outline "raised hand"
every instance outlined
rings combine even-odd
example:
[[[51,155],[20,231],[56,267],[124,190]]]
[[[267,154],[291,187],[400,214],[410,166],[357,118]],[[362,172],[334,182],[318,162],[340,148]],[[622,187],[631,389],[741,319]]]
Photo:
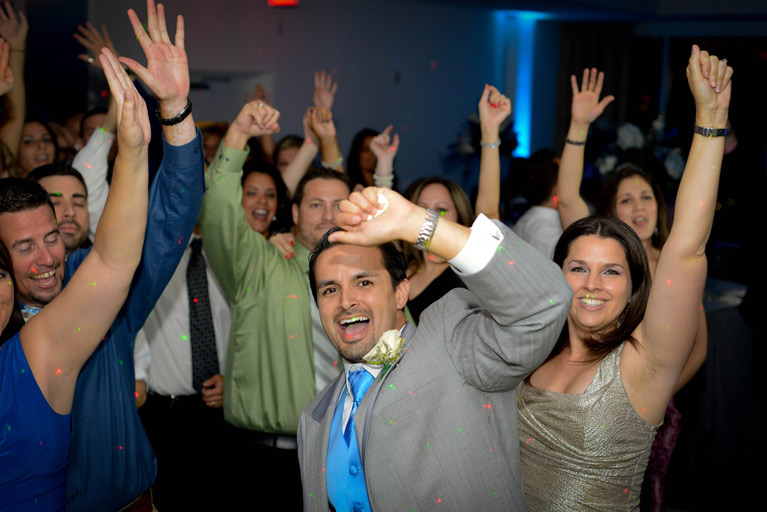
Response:
[[[479,103],[480,124],[484,132],[493,130],[497,133],[501,123],[511,114],[511,104],[509,99],[498,91],[498,89],[493,86],[486,84]],[[490,143],[495,142],[497,139],[483,141]]]
[[[8,63],[10,55],[10,46],[8,42],[0,38],[0,96],[1,96],[7,93],[13,88],[14,78],[12,71]]]
[[[102,48],[107,47],[115,57],[119,58],[120,56],[110,37],[105,25],[101,24],[101,33],[90,22],[86,22],[85,26],[79,25],[77,27],[80,34],[74,32],[73,36],[79,43],[85,47],[88,53],[79,54],[78,58],[95,66],[101,68],[100,60],[98,57],[101,53]]]
[[[369,187],[360,192],[353,192],[348,199],[341,202],[339,206],[340,212],[336,218],[338,225],[346,231],[331,234],[330,241],[366,246],[377,245],[394,240],[402,239],[411,243],[415,241],[411,235],[415,232],[415,238],[422,223],[424,209],[418,207],[389,188]]]
[[[264,103],[269,103],[269,98],[264,88],[259,84],[255,84],[253,90],[252,95],[246,92],[245,96],[246,98],[246,102],[260,101]]]
[[[119,151],[123,152],[130,149],[140,150],[146,148],[150,142],[151,132],[146,104],[116,57],[112,54],[108,48],[103,48],[99,58],[110,88],[116,107],[118,129],[117,134]]]
[[[581,86],[579,91],[576,76],[571,74],[571,85],[573,93],[573,97],[571,111],[572,123],[591,124],[615,98],[612,95],[604,97],[600,102],[599,98],[603,87],[604,76],[604,72],[597,72],[596,68],[590,69],[586,68],[583,73]]]
[[[310,142],[316,146],[319,146],[319,138],[312,128],[311,124],[311,120],[316,107],[308,107],[302,119],[302,122],[305,140]]]
[[[320,139],[335,138],[336,136],[336,128],[333,122],[333,117],[331,111],[324,107],[317,107],[311,110],[310,122],[311,128]]]
[[[392,162],[397,154],[400,142],[398,134],[394,134],[393,138],[390,134],[393,129],[393,125],[388,125],[385,130],[371,140],[370,145],[370,150],[376,155],[378,162],[385,160]]]
[[[225,146],[241,150],[245,149],[247,142],[251,137],[272,134],[279,132],[280,128],[278,122],[280,114],[276,109],[260,101],[253,101],[245,104],[229,128],[225,137]]]
[[[712,123],[721,128],[725,126],[722,122],[726,124],[731,92],[731,78],[733,74],[733,69],[727,65],[726,59],[720,59],[714,55],[710,55],[705,51],[701,51],[697,45],[693,45],[686,72],[690,89],[694,96],[696,107],[696,122],[701,126],[713,127]]]
[[[4,8],[0,6],[0,36],[9,43],[11,49],[18,50],[24,50],[29,27],[25,14],[21,11],[19,11],[18,19],[9,1],[4,1]]]
[[[166,25],[164,5],[160,4],[155,8],[154,0],[147,0],[148,29],[149,34],[145,31],[135,11],[130,8],[128,15],[135,34],[147,58],[147,67],[143,66],[133,59],[120,57],[119,61],[126,65],[146,84],[160,101],[162,111],[167,107],[168,112],[162,114],[166,117],[176,116],[186,105],[190,85],[188,63],[184,45],[184,23],[182,15],[178,15],[176,25],[175,44],[171,42]]]
[[[328,73],[324,70],[320,71],[315,71],[314,76],[314,87],[313,102],[316,107],[322,107],[328,110],[332,110],[335,94],[338,88],[338,83],[332,81],[332,74]]]

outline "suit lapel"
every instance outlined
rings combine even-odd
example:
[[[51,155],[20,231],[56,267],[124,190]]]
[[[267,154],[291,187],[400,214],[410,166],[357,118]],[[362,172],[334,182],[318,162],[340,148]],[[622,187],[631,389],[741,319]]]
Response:
[[[355,415],[355,427],[359,443],[361,462],[364,468],[365,462],[367,442],[374,404],[379,392],[384,385],[385,381],[388,377],[397,367],[406,353],[416,332],[416,328],[407,321],[402,331],[402,337],[406,340],[404,352],[383,376],[379,376],[365,395]]]
[[[306,456],[306,460],[320,460],[322,469],[326,467],[330,434],[334,412],[342,390],[346,382],[343,372],[336,380],[311,412],[312,421],[308,421],[307,429],[311,429],[314,435],[306,435],[309,440],[319,436],[320,440],[319,448],[315,443],[310,443],[307,447],[314,452]],[[326,471],[322,470],[317,484],[313,487],[319,495],[320,502],[327,503],[327,488]],[[318,475],[314,475],[313,479]],[[317,467],[312,465],[308,466]]]

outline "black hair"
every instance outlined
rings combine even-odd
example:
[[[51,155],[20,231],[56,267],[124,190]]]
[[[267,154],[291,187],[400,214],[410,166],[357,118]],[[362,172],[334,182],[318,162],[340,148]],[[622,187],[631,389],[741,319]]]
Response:
[[[84,113],[81,119],[79,129],[79,136],[82,138],[84,135],[84,128],[85,120],[92,116],[99,115],[103,115],[107,114],[107,108],[103,107],[96,107]]]
[[[68,176],[73,177],[79,180],[85,190],[86,198],[88,194],[87,186],[81,173],[72,167],[62,163],[54,163],[50,164],[46,164],[37,168],[27,175],[26,179],[38,183],[44,178],[52,176]]]
[[[631,281],[631,295],[626,309],[612,324],[601,332],[594,333],[593,337],[582,340],[592,356],[587,361],[600,360],[626,340],[635,345],[638,341],[631,335],[643,320],[651,287],[651,277],[645,249],[634,230],[617,218],[600,216],[592,216],[578,220],[565,229],[554,250],[553,262],[562,267],[569,253],[572,243],[580,237],[594,235],[600,238],[616,240],[621,246],[628,264]],[[569,344],[569,330],[566,322],[558,341],[548,358],[553,357]]]
[[[531,206],[537,206],[547,201],[552,195],[552,191],[555,187],[557,183],[558,171],[559,165],[552,161],[548,161],[530,167],[527,179],[523,186],[522,194]]]
[[[351,193],[353,187],[350,179],[347,174],[340,173],[334,170],[322,167],[311,167],[309,169],[299,182],[292,198],[292,203],[300,206],[301,202],[302,201],[307,183],[315,179],[324,179],[331,180],[335,179],[340,181],[345,184]]]
[[[396,289],[399,284],[407,278],[406,272],[407,268],[406,262],[403,255],[391,241],[387,243],[377,246],[381,251],[385,267],[390,275],[393,289]],[[309,270],[310,286],[315,302],[317,302],[317,294],[315,272],[316,261],[319,255],[326,250],[341,244],[329,241],[329,236],[333,233],[344,230],[339,227],[334,227],[325,233],[315,249],[310,255],[309,264]]]
[[[253,173],[260,173],[268,175],[272,179],[275,184],[277,196],[277,210],[274,218],[270,224],[269,229],[269,234],[284,232],[292,226],[292,217],[290,207],[290,201],[288,191],[283,179],[275,166],[261,159],[254,159],[246,162],[243,166],[243,171],[241,179],[244,194],[245,192],[244,188],[247,177]]]
[[[18,332],[24,324],[23,317],[19,306],[14,296],[11,315],[7,324],[2,327],[2,334],[0,334],[0,346]],[[13,285],[13,289],[16,290],[16,283],[12,267],[12,261],[8,252],[4,244],[0,241],[0,269],[4,270],[8,274],[8,278]],[[0,283],[0,286],[5,286],[5,283]]]
[[[43,205],[47,205],[51,208],[55,215],[55,210],[47,192],[42,186],[35,182],[26,179],[18,178],[6,178],[0,180],[0,214],[7,213],[11,213],[34,210]]]
[[[353,185],[351,188],[359,184],[365,187],[370,186],[365,180],[359,165],[359,155],[362,149],[364,141],[367,137],[375,137],[380,133],[370,128],[364,128],[355,135],[346,162],[346,168]]]
[[[46,130],[54,146],[54,157],[53,162],[58,161],[59,153],[59,149],[58,140],[56,135],[51,126],[46,121],[39,117],[32,116],[28,116],[25,120],[24,124],[35,123],[41,124]],[[22,140],[23,143],[23,137]]]

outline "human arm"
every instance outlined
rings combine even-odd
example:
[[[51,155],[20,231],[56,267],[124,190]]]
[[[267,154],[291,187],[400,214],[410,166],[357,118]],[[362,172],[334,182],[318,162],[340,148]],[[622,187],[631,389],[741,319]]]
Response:
[[[147,67],[132,59],[121,56],[119,60],[141,79],[159,100],[159,114],[162,119],[170,119],[180,114],[187,105],[190,84],[188,62],[184,44],[185,34],[183,17],[178,14],[176,26],[175,42],[171,43],[166,24],[164,7],[161,3],[155,8],[154,0],[147,0],[147,27],[149,34],[144,29],[137,15],[132,8],[127,12],[135,34],[147,58]],[[191,112],[181,123],[162,127],[164,139],[173,146],[181,146],[195,139],[197,131]]]
[[[674,395],[678,392],[694,377],[705,361],[707,356],[708,340],[707,322],[705,312],[701,306],[699,315],[700,319],[692,350],[683,368],[680,376],[674,389]]]
[[[276,247],[288,260],[295,255],[293,250],[294,242],[294,237],[292,233],[288,232],[289,233],[277,233],[269,237],[269,242]]]
[[[393,162],[398,151],[400,140],[397,133],[392,137],[390,136],[393,126],[389,125],[386,129],[371,140],[370,145],[371,150],[377,158],[376,167],[373,177],[376,186],[391,188],[394,180]]]
[[[486,84],[479,103],[479,108],[482,146],[481,150],[478,192],[475,208],[476,215],[482,213],[491,219],[500,219],[499,205],[500,201],[500,164],[499,147],[500,141],[499,130],[500,124],[511,114],[511,104],[508,98],[500,93],[495,87]]]
[[[631,403],[641,416],[651,423],[660,421],[685,364],[689,358],[700,324],[699,307],[707,270],[705,247],[712,226],[724,147],[724,137],[706,137],[695,133],[677,196],[674,223],[669,237],[660,254],[643,322],[634,333],[640,342],[639,348],[632,348],[623,356],[629,360],[621,362],[625,386]],[[694,45],[687,69],[688,82],[696,104],[696,124],[703,127],[725,128],[730,100],[732,68],[715,56],[710,56]]]
[[[70,411],[74,394],[74,388],[81,366],[97,346],[121,308],[126,297],[135,271],[140,261],[147,216],[148,163],[147,150],[150,134],[148,116],[145,104],[114,57],[106,49],[101,58],[114,96],[118,104],[118,133],[120,150],[116,160],[112,186],[102,218],[102,229],[98,230],[93,248],[63,291],[22,329],[21,342],[39,386],[50,405],[58,413],[65,414]]]
[[[74,33],[73,36],[88,52],[77,55],[79,59],[101,69],[101,63],[98,57],[101,53],[101,49],[106,47],[119,59],[120,55],[110,37],[105,25],[101,24],[101,33],[90,22],[86,22],[85,26],[81,25],[77,27],[79,33]]]
[[[270,132],[262,135],[258,138],[264,157],[268,162],[273,163],[273,155],[275,147],[275,143],[273,135]],[[269,104],[269,98],[266,93],[266,92],[260,84],[256,84],[254,87],[252,96],[246,93],[246,102],[250,102],[254,101]]]
[[[494,391],[511,389],[543,361],[555,342],[571,305],[572,290],[564,279],[561,269],[511,232],[481,215],[471,230],[440,217],[428,251],[450,261],[456,272],[475,294],[477,299],[470,308],[477,312],[483,309],[488,314],[469,314],[462,321],[445,332],[454,361],[468,383],[483,390]],[[369,221],[362,220],[376,212],[375,188],[367,188],[362,194],[354,193],[342,205],[338,220],[340,226],[354,231],[333,233],[329,240],[372,246],[395,238],[412,244],[417,238],[426,214],[424,209],[411,204],[387,189],[381,189],[391,203],[385,212]],[[446,300],[438,303],[445,306],[446,324],[454,320],[457,312],[450,310]]]
[[[143,406],[147,398],[147,384],[149,371],[151,364],[151,353],[149,347],[147,338],[143,328],[136,333],[133,357],[134,363],[135,393],[135,400],[137,409]]]
[[[17,18],[10,2],[6,0],[4,7],[0,7],[0,36],[10,45],[9,70],[14,79],[13,86],[3,99],[6,115],[5,121],[0,127],[0,137],[6,144],[13,154],[17,156],[26,113],[25,105],[26,99],[24,76],[24,62],[26,47],[26,40],[29,28],[25,14],[20,10]]]
[[[599,100],[605,75],[592,67],[591,71],[584,69],[580,91],[574,74],[570,78],[573,95],[571,110],[571,120],[566,139],[559,168],[556,192],[558,201],[558,209],[563,228],[567,228],[570,224],[589,215],[589,208],[579,193],[582,179],[585,153],[585,145],[590,125],[615,98],[610,95]]]
[[[314,87],[313,102],[315,107],[324,109],[331,111],[334,103],[334,99],[338,88],[338,82],[333,82],[332,75],[324,70],[314,72]]]
[[[206,406],[213,408],[221,408],[223,404],[224,375],[216,374],[203,382],[203,388],[201,392],[203,400]]]
[[[116,128],[116,108],[114,100],[110,97],[108,110],[99,130],[94,131],[87,143],[76,155],[71,166],[81,173],[85,182],[88,195],[88,210],[90,217],[89,239],[93,240],[106,200],[109,190],[107,178],[109,164],[108,157],[114,140]]]
[[[312,130],[317,137],[319,141],[320,150],[323,167],[327,167],[342,173],[344,172],[342,154],[336,136],[336,129],[331,111],[323,107],[317,107],[311,110],[309,121]]]
[[[293,159],[288,165],[282,175],[283,180],[288,190],[290,196],[292,196],[300,180],[310,167],[319,150],[319,139],[317,135],[313,130],[311,126],[311,120],[315,107],[309,107],[305,113],[302,119],[304,134],[304,141]]]
[[[0,96],[7,94],[8,92],[12,90],[14,83],[14,78],[13,73],[9,65],[10,51],[10,46],[8,42],[0,38]]]

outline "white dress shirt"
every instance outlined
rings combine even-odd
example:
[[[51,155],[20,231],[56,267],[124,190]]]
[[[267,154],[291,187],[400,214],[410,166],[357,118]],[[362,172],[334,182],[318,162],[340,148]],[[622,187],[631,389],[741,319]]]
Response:
[[[138,336],[134,353],[136,376],[147,374],[148,390],[161,395],[191,395],[196,393],[192,383],[192,361],[187,283],[186,274],[191,253],[191,249],[188,245],[174,274],[147,320],[142,330],[145,335],[149,349],[149,358],[141,356],[141,344]],[[219,373],[223,375],[226,362],[226,353],[231,325],[231,314],[229,306],[218,282],[206,259],[208,289],[219,364]],[[199,236],[193,235],[190,241]],[[202,252],[205,257],[204,246]]]
[[[521,238],[537,249],[548,258],[552,258],[555,246],[563,232],[558,210],[552,208],[539,206],[533,206],[520,218],[513,228],[513,231]]]
[[[87,200],[88,211],[90,216],[89,239],[93,241],[98,223],[103,212],[109,190],[109,185],[107,181],[108,163],[108,157],[115,135],[98,128],[93,133],[88,142],[76,155],[71,166],[81,173],[84,179],[88,195]]]

